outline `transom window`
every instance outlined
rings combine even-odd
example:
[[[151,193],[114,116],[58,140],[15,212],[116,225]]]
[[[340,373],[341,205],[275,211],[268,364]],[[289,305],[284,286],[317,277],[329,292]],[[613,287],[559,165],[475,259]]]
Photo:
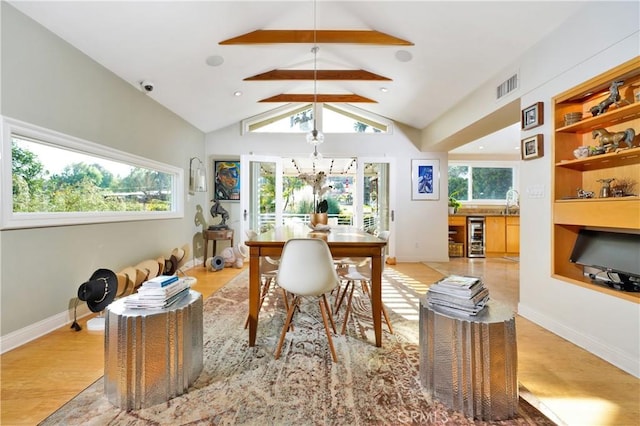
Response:
[[[5,129],[4,140],[11,144],[3,144],[2,206],[3,228],[47,226],[70,224],[183,217],[182,189],[183,185],[183,173],[182,169],[148,160],[98,145],[11,120],[5,118]]]
[[[392,128],[391,121],[349,105],[317,104],[316,128],[324,133],[390,133]],[[242,127],[244,133],[252,132],[261,133],[305,133],[310,131],[314,128],[313,103],[303,105],[288,105],[250,119],[243,120]]]

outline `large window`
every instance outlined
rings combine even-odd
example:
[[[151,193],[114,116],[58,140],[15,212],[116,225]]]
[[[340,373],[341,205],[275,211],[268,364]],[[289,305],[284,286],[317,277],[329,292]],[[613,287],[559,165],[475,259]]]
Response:
[[[2,224],[4,228],[49,226],[84,223],[183,217],[182,195],[183,177],[182,169],[158,163],[95,144],[11,120],[5,118],[2,151]]]
[[[461,202],[495,204],[506,202],[506,194],[508,190],[517,187],[517,166],[512,162],[489,163],[449,162],[448,173],[448,194]]]

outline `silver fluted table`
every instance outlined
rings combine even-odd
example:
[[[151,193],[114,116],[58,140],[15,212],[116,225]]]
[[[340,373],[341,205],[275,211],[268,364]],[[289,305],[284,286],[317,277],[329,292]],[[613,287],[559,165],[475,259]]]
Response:
[[[196,380],[203,368],[203,299],[200,293],[190,290],[188,295],[167,309],[155,310],[130,309],[125,306],[124,299],[119,299],[107,307],[105,327],[105,352],[104,389],[109,402],[122,409],[135,410],[161,403],[186,392],[191,384]]]
[[[466,416],[482,420],[502,420],[515,417],[518,407],[517,354],[515,318],[513,311],[504,305],[491,300],[483,311],[476,316],[459,315],[438,311],[436,307],[428,306],[425,296],[421,299],[419,336],[420,350],[420,380],[430,397],[437,399],[452,409],[463,412]]]

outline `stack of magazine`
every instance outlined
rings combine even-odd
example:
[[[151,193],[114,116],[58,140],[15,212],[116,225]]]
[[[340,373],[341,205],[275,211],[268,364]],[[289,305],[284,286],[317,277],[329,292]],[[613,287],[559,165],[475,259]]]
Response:
[[[489,299],[489,291],[484,285],[482,279],[478,277],[451,275],[435,283],[429,287],[427,294],[427,301],[430,306],[434,306],[443,311],[459,314],[476,315],[485,307]]]
[[[135,294],[133,294],[124,299],[125,306],[129,308],[138,309],[158,309],[167,308],[178,301],[189,292],[190,287],[187,280],[181,279],[176,276],[161,275],[144,282]]]

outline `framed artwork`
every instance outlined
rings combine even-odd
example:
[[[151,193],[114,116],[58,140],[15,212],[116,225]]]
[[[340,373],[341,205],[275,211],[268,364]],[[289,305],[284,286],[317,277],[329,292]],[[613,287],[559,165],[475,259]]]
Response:
[[[214,163],[214,199],[221,201],[240,201],[240,161],[216,160]]]
[[[522,110],[521,115],[521,126],[522,130],[534,128],[543,124],[543,102],[538,102]]]
[[[539,158],[543,156],[543,134],[538,134],[521,140],[521,156],[523,160],[527,160],[532,159]]]
[[[439,160],[429,160],[415,159],[411,161],[412,187],[412,200],[439,200],[439,180],[440,176],[439,167]]]

